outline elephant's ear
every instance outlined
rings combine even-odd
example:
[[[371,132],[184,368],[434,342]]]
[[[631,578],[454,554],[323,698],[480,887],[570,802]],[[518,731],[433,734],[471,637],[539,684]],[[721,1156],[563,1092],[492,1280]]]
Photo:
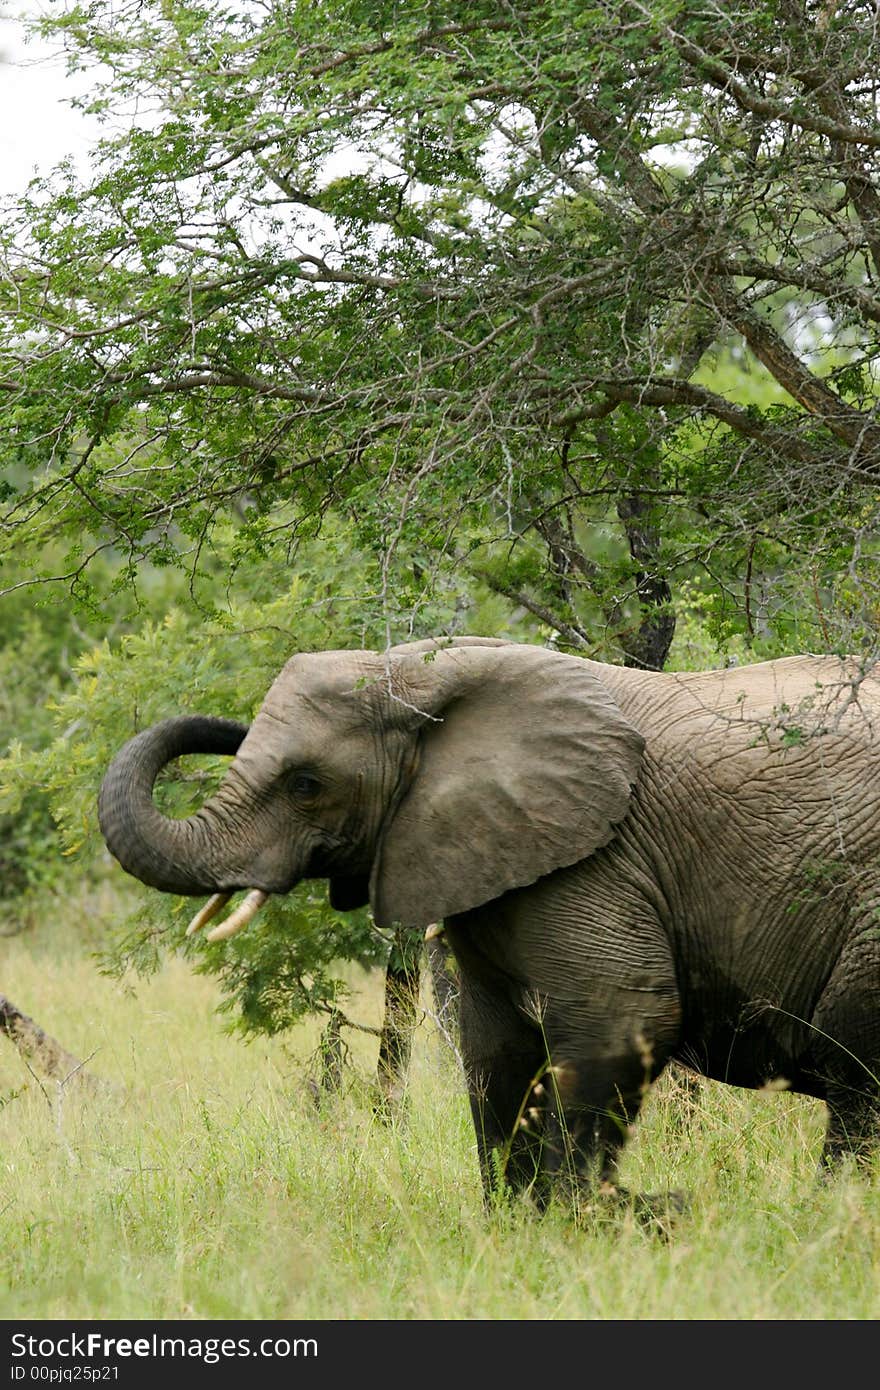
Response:
[[[371,901],[377,923],[420,926],[470,909],[591,854],[611,839],[614,825],[626,815],[645,743],[600,679],[598,664],[522,644],[441,647],[429,654],[392,652],[403,703],[422,717],[420,760],[415,778],[383,832],[371,879]]]

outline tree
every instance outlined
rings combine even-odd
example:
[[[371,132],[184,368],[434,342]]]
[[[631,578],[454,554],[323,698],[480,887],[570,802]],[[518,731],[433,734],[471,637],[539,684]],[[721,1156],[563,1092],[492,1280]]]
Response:
[[[113,542],[131,557],[176,558],[179,533],[195,568],[231,504],[243,509],[245,552],[312,533],[332,505],[375,559],[379,608],[392,631],[417,609],[448,563],[478,572],[554,627],[569,646],[660,665],[669,645],[668,586],[692,571],[707,575],[725,612],[752,632],[798,618],[800,636],[826,646],[871,630],[874,505],[878,445],[874,375],[878,319],[877,46],[872,5],[761,0],[738,7],[673,4],[370,4],[340,1],[228,10],[195,4],[75,5],[43,26],[65,39],[72,64],[103,63],[91,108],[109,116],[136,100],[146,118],[103,144],[87,187],[69,173],[33,189],[11,216],[2,306],[5,451],[19,461],[7,500],[7,535],[76,534],[63,573],[81,585],[90,552]],[[770,384],[766,405],[743,399],[751,378]],[[514,565],[506,546],[522,539]]]
[[[5,211],[0,254],[0,444],[3,454],[1,558],[63,543],[62,557],[3,588],[60,582],[88,605],[100,554],[120,557],[115,585],[136,584],[141,563],[182,567],[203,610],[223,607],[201,574],[303,564],[308,542],[331,526],[365,565],[349,622],[378,642],[473,626],[473,605],[486,585],[531,624],[531,633],[587,654],[659,668],[667,659],[684,584],[696,593],[718,639],[737,632],[761,655],[798,647],[874,651],[876,630],[880,221],[875,13],[868,1],[750,0],[745,4],[475,2],[364,4],[359,0],[289,0],[246,8],[150,0],[133,7],[74,4],[42,26],[64,39],[72,65],[97,65],[92,107],[109,125],[86,183],[64,168]]]

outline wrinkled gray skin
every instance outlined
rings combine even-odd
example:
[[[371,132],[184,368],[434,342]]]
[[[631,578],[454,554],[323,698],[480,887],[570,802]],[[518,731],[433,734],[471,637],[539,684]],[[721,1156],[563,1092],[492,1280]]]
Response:
[[[244,888],[284,894],[304,877],[327,877],[337,908],[371,903],[378,924],[424,926],[443,918],[462,973],[461,1032],[480,1158],[487,1188],[502,1170],[510,1184],[538,1196],[614,1178],[616,1155],[650,1081],[673,1058],[717,1079],[752,1088],[773,1081],[827,1102],[828,1124],[823,1163],[871,1153],[877,1134],[880,1055],[880,757],[878,684],[837,658],[801,657],[711,673],[658,674],[613,667],[524,645],[458,639],[410,644],[384,654],[350,651],[297,655],[283,668],[249,730],[222,720],[170,720],[130,741],[110,766],[100,797],[100,821],[109,848],[126,870],[161,890],[196,895]],[[188,821],[166,821],[154,807],[150,792],[159,767],[175,755],[204,750],[236,753],[218,793]]]

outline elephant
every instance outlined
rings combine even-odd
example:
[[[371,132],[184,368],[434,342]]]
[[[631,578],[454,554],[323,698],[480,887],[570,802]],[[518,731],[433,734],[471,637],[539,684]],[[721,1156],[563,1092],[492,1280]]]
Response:
[[[384,650],[298,652],[282,669],[249,727],[214,717],[175,716],[136,735],[114,756],[99,792],[99,820],[107,846],[125,870],[159,891],[210,898],[188,929],[202,929],[240,889],[247,898],[208,938],[221,941],[249,923],[269,894],[285,894],[304,878],[327,878],[331,904],[341,912],[370,903],[377,925],[445,930],[460,972],[460,1041],[485,1192],[526,1193],[542,1208],[558,1193],[567,1201],[619,1190],[617,1160],[649,1086],[670,1061],[737,1087],[785,1086],[826,1103],[826,1130],[819,1171],[833,1174],[845,1154],[865,1162],[877,1147],[880,1094],[880,684],[857,658],[800,655],[708,672],[662,673],[608,664],[526,643],[477,636],[413,641]],[[157,772],[178,755],[204,752],[234,754],[217,791],[189,819],[166,819],[151,800]]]

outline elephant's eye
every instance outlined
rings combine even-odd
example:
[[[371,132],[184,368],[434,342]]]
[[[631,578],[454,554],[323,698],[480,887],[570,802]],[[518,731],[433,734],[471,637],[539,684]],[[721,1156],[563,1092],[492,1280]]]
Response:
[[[321,783],[313,774],[305,772],[297,772],[290,778],[290,786],[294,795],[307,799],[315,797],[321,791]]]

